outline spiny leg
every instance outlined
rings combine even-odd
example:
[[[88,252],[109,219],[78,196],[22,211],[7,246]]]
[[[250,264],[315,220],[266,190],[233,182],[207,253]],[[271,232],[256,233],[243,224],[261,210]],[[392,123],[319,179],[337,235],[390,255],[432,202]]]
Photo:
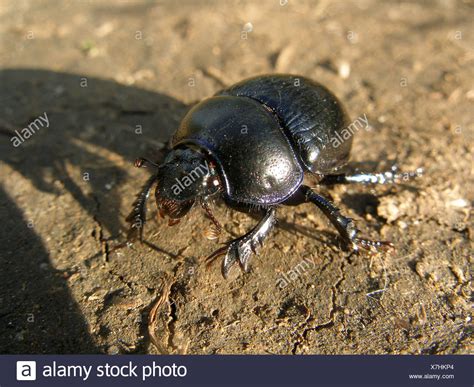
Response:
[[[133,208],[130,214],[127,216],[126,221],[130,223],[130,227],[127,236],[127,241],[133,241],[138,238],[141,242],[142,241],[144,225],[146,221],[146,202],[148,198],[153,185],[157,179],[157,175],[152,175],[147,181],[142,188],[133,204]]]
[[[423,169],[419,167],[416,171],[406,172],[399,172],[397,166],[393,166],[389,171],[377,173],[356,173],[351,175],[343,174],[325,175],[319,183],[320,184],[328,185],[357,183],[362,184],[387,184],[396,183],[402,181],[407,181],[420,176],[423,174]]]
[[[305,202],[311,202],[321,209],[326,216],[336,228],[345,241],[353,247],[353,250],[357,251],[359,247],[367,249],[386,249],[394,247],[392,243],[387,241],[375,241],[357,237],[359,231],[356,227],[352,219],[342,215],[337,207],[327,199],[311,190],[308,186],[303,185],[299,190],[303,196]]]
[[[254,228],[246,234],[227,243],[227,245],[211,254],[208,258],[208,263],[219,256],[226,254],[222,265],[222,274],[226,279],[232,266],[238,261],[243,271],[248,271],[249,261],[252,253],[256,253],[257,248],[263,244],[263,242],[269,234],[276,221],[276,211],[274,207],[267,209],[264,216]]]

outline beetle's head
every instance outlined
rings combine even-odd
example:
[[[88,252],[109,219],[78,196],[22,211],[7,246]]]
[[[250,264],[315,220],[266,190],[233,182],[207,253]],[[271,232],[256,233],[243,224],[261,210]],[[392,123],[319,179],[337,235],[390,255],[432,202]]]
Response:
[[[208,160],[204,154],[190,148],[179,148],[171,151],[166,158],[164,162],[159,168],[155,195],[158,208],[161,216],[168,216],[172,219],[178,219],[187,214],[197,199],[209,196],[217,192],[220,186],[219,180],[214,165]]]

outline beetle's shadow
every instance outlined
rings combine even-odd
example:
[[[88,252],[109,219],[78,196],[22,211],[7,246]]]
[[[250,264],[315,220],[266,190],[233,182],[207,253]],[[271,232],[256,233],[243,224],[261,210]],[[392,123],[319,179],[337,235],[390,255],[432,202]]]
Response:
[[[120,213],[121,199],[117,189],[127,177],[127,169],[133,167],[133,161],[138,155],[158,159],[162,144],[166,144],[188,108],[185,104],[165,95],[134,87],[121,85],[112,81],[72,74],[30,69],[7,69],[0,71],[0,160],[27,179],[40,191],[59,195],[67,191],[89,215],[91,220],[99,223],[112,239],[119,234],[124,215]],[[8,194],[0,191],[1,204],[11,224],[3,222],[0,233],[2,237],[1,249],[2,265],[11,269],[0,271],[0,283],[11,284],[0,287],[0,298],[12,301],[1,306],[0,320],[23,326],[30,312],[34,315],[36,307],[49,304],[50,315],[59,317],[14,331],[12,342],[0,342],[0,352],[46,352],[51,353],[98,352],[87,331],[87,325],[69,292],[65,280],[60,280],[49,261],[49,253],[40,241],[48,239],[48,235],[39,235],[32,229],[27,227],[21,209],[11,198],[12,193],[9,189]],[[46,112],[50,126],[41,128],[18,147],[14,147],[11,139],[16,130],[20,131]],[[24,291],[25,283],[40,283],[31,291]],[[22,341],[23,337],[38,341],[37,345]],[[41,338],[44,329],[52,335]],[[138,192],[141,182],[135,187]]]
[[[32,182],[35,187],[41,191],[59,193],[62,188],[68,191],[82,208],[99,221],[113,237],[117,235],[121,221],[119,211],[121,200],[116,189],[125,178],[127,169],[132,167],[133,160],[139,156],[147,156],[155,159],[160,156],[159,148],[168,141],[187,109],[186,105],[165,95],[129,86],[124,86],[112,81],[78,75],[40,70],[24,70],[12,69],[0,71],[1,131],[0,143],[1,159]],[[14,148],[10,139],[14,134],[14,130],[20,130],[45,113],[49,121],[49,127],[43,127],[18,147]]]
[[[38,235],[28,227],[21,210],[0,186],[0,215],[2,220],[0,236],[0,245],[2,249],[0,256],[1,269],[0,274],[0,324],[0,354],[37,353],[95,353],[99,352],[88,332],[88,326],[68,288],[66,278],[51,266],[49,254]]]

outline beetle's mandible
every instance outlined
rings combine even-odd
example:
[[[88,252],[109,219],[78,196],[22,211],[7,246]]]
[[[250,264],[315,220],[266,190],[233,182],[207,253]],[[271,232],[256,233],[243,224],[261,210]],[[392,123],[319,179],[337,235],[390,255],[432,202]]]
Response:
[[[257,211],[262,217],[255,227],[246,234],[229,242],[210,256],[210,260],[223,255],[222,272],[225,278],[236,262],[246,272],[249,268],[249,259],[268,236],[276,221],[276,209],[281,205],[296,205],[308,202],[315,204],[328,218],[351,248],[355,250],[361,248],[374,250],[390,248],[392,244],[386,241],[375,241],[362,238],[352,219],[345,217],[333,203],[303,183],[304,174],[311,174],[317,177],[320,185],[359,183],[366,184],[385,184],[419,175],[422,171],[398,173],[394,168],[387,172],[346,174],[337,172],[348,162],[353,136],[344,136],[344,141],[334,142],[334,138],[342,139],[341,133],[350,123],[347,113],[339,101],[327,88],[305,77],[293,75],[267,75],[252,78],[238,83],[195,105],[185,116],[171,141],[172,148],[161,165],[145,159],[137,159],[136,166],[152,166],[156,171],[142,188],[127,219],[131,224],[128,236],[129,240],[142,239],[147,197],[156,183],[155,197],[160,215],[170,217],[169,224],[176,224],[197,202],[204,208],[215,225],[215,232],[223,229],[212,213],[208,201],[220,195],[228,206],[243,212]]]

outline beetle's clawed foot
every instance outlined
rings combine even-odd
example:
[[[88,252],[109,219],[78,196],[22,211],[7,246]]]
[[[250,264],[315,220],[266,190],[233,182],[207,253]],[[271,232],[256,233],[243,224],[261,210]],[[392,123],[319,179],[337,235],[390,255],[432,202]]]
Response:
[[[415,179],[423,176],[424,170],[422,167],[418,168],[414,171],[410,171],[404,172],[400,171],[398,165],[393,165],[390,171],[381,173],[379,174],[382,181],[382,183],[398,183],[402,181],[406,181]]]
[[[376,241],[363,238],[355,238],[351,240],[352,246],[352,251],[358,251],[362,248],[363,249],[374,253],[380,251],[393,251],[395,248],[392,242],[388,241]]]
[[[373,252],[384,251],[388,251],[394,249],[393,243],[389,241],[379,241],[358,237],[360,232],[351,218],[347,218],[339,214],[336,218],[339,226],[342,231],[342,235],[347,242],[352,251],[358,251],[362,249]]]
[[[262,246],[265,239],[271,231],[276,220],[275,215],[276,211],[275,208],[269,208],[266,211],[264,216],[256,226],[248,233],[228,243],[223,247],[212,254],[208,257],[207,262],[209,263],[219,256],[225,255],[222,265],[222,273],[225,279],[227,278],[230,270],[237,261],[244,272],[247,272],[249,268],[249,260],[253,253],[257,254],[257,249]]]
[[[249,261],[253,253],[258,254],[257,249],[262,245],[262,241],[257,237],[253,238],[244,236],[229,243],[225,246],[217,250],[207,258],[206,262],[210,263],[220,256],[225,256],[221,266],[222,274],[226,279],[232,267],[238,262],[243,272],[249,272]]]

